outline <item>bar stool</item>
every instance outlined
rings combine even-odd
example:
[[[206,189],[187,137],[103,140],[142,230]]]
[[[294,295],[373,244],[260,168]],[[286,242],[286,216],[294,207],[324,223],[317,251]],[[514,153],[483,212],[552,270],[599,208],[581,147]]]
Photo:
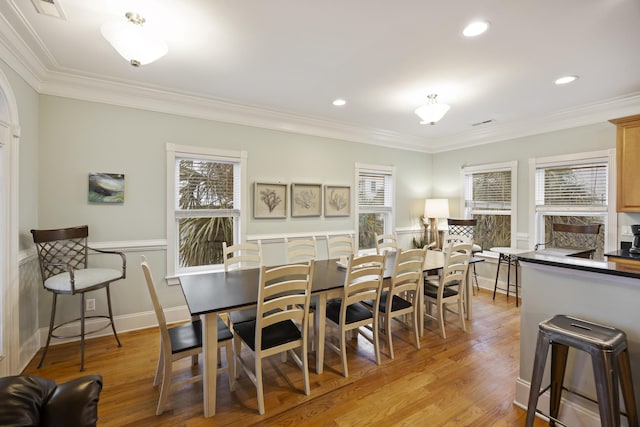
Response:
[[[533,426],[535,413],[538,412],[549,417],[551,426],[560,421],[557,419],[563,390],[593,401],[594,400],[563,387],[568,351],[570,347],[587,352],[591,356],[596,386],[597,398],[602,426],[620,426],[620,412],[618,390],[618,379],[620,380],[629,426],[638,426],[638,417],[636,409],[629,356],[627,347],[626,334],[621,330],[564,315],[558,315],[540,323],[529,396],[526,423],[527,427]],[[550,385],[540,391],[549,345],[552,349],[551,372]],[[537,410],[538,397],[550,388],[550,415]]]

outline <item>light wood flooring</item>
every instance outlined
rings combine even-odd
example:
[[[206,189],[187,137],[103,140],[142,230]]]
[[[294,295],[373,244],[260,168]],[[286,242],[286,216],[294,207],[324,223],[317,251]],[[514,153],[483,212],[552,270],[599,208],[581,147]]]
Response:
[[[217,415],[210,419],[202,418],[202,383],[186,385],[171,394],[171,407],[161,416],[154,415],[160,389],[152,386],[159,349],[159,336],[156,328],[119,334],[123,346],[118,348],[112,336],[90,339],[86,345],[86,372],[79,373],[79,343],[69,343],[51,347],[44,366],[37,370],[40,352],[23,371],[62,382],[85,374],[96,373],[103,375],[104,385],[99,404],[99,426],[110,426],[292,425],[317,426],[523,426],[525,413],[513,404],[519,365],[519,311],[512,296],[507,303],[505,295],[498,295],[493,302],[490,291],[483,289],[474,299],[474,320],[467,323],[467,333],[462,332],[454,315],[449,316],[446,341],[439,337],[436,323],[427,320],[419,351],[414,347],[410,331],[397,322],[393,323],[395,360],[389,360],[386,345],[382,344],[382,365],[376,366],[371,344],[361,337],[351,342],[348,351],[350,378],[343,378],[339,356],[327,349],[324,374],[316,375],[314,368],[310,371],[311,395],[304,396],[300,369],[290,360],[282,364],[278,355],[266,361],[264,374],[266,415],[258,416],[255,389],[244,373],[238,381],[236,391],[230,394],[226,373],[218,377]],[[179,375],[187,375],[192,368],[188,359],[178,364]],[[315,366],[314,354],[309,354],[310,368]],[[535,426],[547,425],[537,419]]]

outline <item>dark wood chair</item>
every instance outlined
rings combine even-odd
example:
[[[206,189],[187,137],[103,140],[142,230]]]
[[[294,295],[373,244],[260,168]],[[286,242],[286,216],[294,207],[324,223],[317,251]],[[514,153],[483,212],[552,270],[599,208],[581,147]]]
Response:
[[[84,359],[85,335],[100,331],[110,326],[119,348],[121,345],[114,325],[109,285],[116,280],[124,279],[126,275],[126,256],[121,252],[100,250],[91,248],[87,245],[88,231],[88,225],[68,228],[44,230],[31,230],[37,251],[42,279],[44,288],[53,294],[49,331],[45,347],[38,368],[42,366],[47,353],[51,338],[73,338],[80,337],[81,353],[81,366],[80,371],[84,371]],[[76,295],[81,294],[80,317],[55,325],[55,316],[57,299],[58,295]],[[85,316],[85,294],[89,292],[105,288],[107,297],[108,315]],[[108,268],[88,268],[88,261],[89,250],[96,253],[119,255],[121,265],[120,269]],[[75,322],[80,322],[80,333],[75,335],[57,335],[53,333],[59,328]],[[108,323],[101,328],[89,332],[85,332],[85,319],[98,318],[108,319]]]
[[[587,258],[592,258],[597,248],[597,239],[601,228],[601,224],[575,224],[553,223],[551,233],[551,240],[548,242],[536,244],[534,249],[537,250],[542,246],[546,248],[550,248],[571,249],[576,251],[571,255]]]

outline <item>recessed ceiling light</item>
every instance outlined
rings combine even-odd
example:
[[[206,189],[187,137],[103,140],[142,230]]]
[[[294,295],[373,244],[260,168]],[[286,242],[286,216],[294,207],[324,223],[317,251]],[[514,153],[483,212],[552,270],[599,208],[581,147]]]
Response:
[[[570,76],[564,76],[557,79],[553,82],[557,85],[562,85],[571,83],[578,79],[578,76],[572,75],[568,75]]]
[[[346,104],[346,100],[342,99],[337,99],[332,102],[332,104],[335,106],[344,106]]]
[[[482,34],[488,30],[490,23],[486,21],[475,21],[466,26],[463,31],[463,35],[467,37],[474,37]]]

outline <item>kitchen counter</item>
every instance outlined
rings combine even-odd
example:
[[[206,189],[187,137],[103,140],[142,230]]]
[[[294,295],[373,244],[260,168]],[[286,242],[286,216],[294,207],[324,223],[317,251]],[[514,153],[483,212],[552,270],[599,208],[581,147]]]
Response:
[[[601,261],[569,256],[565,256],[554,253],[551,251],[531,251],[519,255],[518,257],[521,262],[530,262],[535,264],[566,268],[574,270],[617,276],[640,279],[640,262],[637,265],[610,261]],[[628,250],[620,250],[611,254],[626,252],[628,256]],[[614,259],[623,259],[622,254]],[[615,255],[606,254],[606,256],[614,258]],[[638,256],[637,260],[640,261]]]
[[[626,333],[632,369],[632,375],[636,398],[636,405],[640,403],[640,263],[600,261],[561,255],[543,251],[532,251],[518,255],[521,268],[522,302],[520,313],[520,369],[516,384],[516,404],[526,408],[538,332],[539,323],[558,314],[569,315],[618,328]],[[573,351],[566,371],[565,386],[595,398],[595,385],[589,356],[583,352]],[[561,411],[563,420],[567,425],[600,426],[597,406],[583,399],[574,399],[566,402]],[[547,412],[549,399],[548,392],[541,396],[538,407]],[[543,384],[548,385],[549,359]]]
[[[611,261],[616,262],[627,261],[640,263],[640,254],[629,253],[629,248],[624,248],[610,253],[606,253],[604,257],[610,258]]]

